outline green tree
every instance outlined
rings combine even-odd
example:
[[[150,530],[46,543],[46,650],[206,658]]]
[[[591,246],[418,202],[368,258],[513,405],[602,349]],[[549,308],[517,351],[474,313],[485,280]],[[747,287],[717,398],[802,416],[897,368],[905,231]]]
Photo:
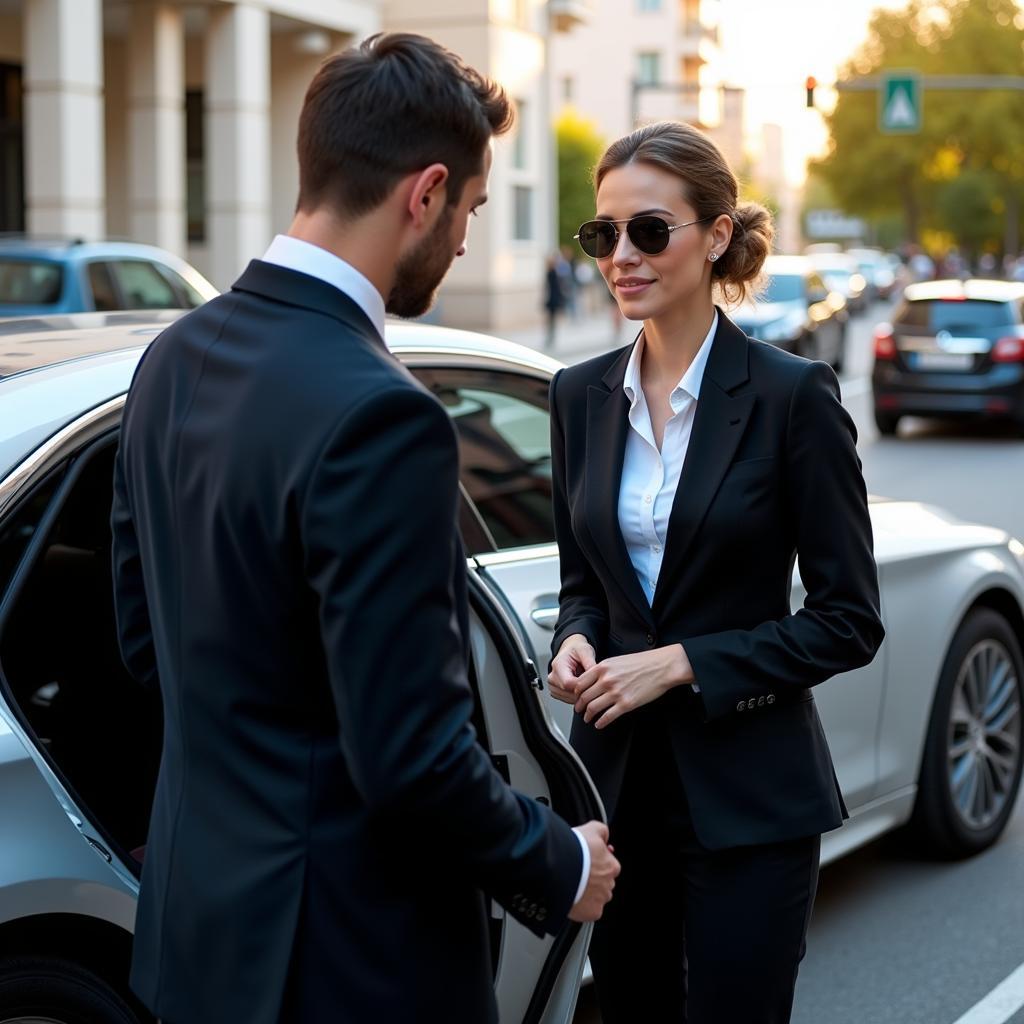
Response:
[[[581,223],[594,217],[593,171],[605,147],[604,141],[594,125],[581,117],[574,110],[566,109],[556,122],[558,177],[558,241],[560,245],[573,244],[573,237]]]
[[[1020,93],[1008,90],[966,91],[926,89],[921,131],[913,135],[888,136],[878,132],[876,92],[841,92],[828,122],[830,141],[828,155],[812,166],[812,173],[822,176],[844,210],[876,221],[898,213],[903,216],[907,238],[915,241],[925,229],[956,234],[973,248],[1017,245],[1024,180],[1024,119],[1020,115]],[[840,80],[905,68],[935,75],[973,74],[1020,75],[1024,64],[1024,14],[1016,0],[910,0],[902,11],[876,11],[871,19],[868,40],[841,71]],[[985,238],[980,237],[980,222],[968,225],[956,202],[964,200],[973,211],[984,210]]]

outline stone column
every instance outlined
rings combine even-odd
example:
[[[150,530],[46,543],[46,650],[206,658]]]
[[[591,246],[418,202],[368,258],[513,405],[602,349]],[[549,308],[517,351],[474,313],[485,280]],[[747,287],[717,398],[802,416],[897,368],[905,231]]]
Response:
[[[207,230],[211,281],[220,288],[227,288],[251,258],[260,256],[270,240],[270,184],[269,119],[270,101],[269,13],[240,3],[211,10],[206,45],[205,137],[207,160]]]
[[[25,95],[26,115],[26,207],[28,231],[33,234],[102,238],[106,229],[104,177],[103,56],[101,0],[26,0],[24,11]]]
[[[183,255],[186,247],[184,81],[184,28],[181,8],[149,0],[135,0],[131,9],[128,61],[128,121],[129,215],[130,233],[133,240],[153,244]]]

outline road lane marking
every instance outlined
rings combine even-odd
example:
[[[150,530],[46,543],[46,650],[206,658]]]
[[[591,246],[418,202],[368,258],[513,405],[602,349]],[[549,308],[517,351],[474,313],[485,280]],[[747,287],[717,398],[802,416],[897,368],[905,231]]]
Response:
[[[953,1024],[1005,1024],[1024,1004],[1024,964],[1022,964],[972,1008],[971,1008]]]

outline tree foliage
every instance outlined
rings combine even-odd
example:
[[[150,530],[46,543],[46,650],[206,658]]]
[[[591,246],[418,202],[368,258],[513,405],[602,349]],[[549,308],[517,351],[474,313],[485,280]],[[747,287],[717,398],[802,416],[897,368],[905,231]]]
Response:
[[[582,118],[573,110],[567,109],[556,122],[558,177],[558,243],[572,245],[574,236],[581,223],[594,217],[593,171],[605,148],[604,140],[592,123]]]
[[[874,92],[840,92],[834,111],[826,118],[831,135],[828,155],[811,166],[812,174],[820,175],[847,212],[874,219],[902,213],[908,238],[914,240],[927,230],[951,233],[972,250],[1018,244],[1024,184],[1024,97],[1021,92],[1004,89],[969,91],[924,89],[921,132],[909,135],[884,135],[878,129],[878,95]],[[887,71],[913,70],[925,75],[1022,75],[1024,71],[1024,12],[1015,0],[910,0],[902,10],[876,10],[871,19],[868,39],[841,71],[840,81]]]

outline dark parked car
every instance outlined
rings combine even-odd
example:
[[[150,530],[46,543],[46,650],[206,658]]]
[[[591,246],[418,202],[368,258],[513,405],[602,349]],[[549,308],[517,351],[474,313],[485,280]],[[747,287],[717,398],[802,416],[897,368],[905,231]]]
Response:
[[[829,288],[807,258],[799,256],[771,256],[766,260],[767,287],[754,303],[743,305],[730,314],[735,323],[750,336],[803,356],[828,362],[838,371],[842,368],[848,314],[843,296]]]
[[[947,280],[909,285],[891,323],[882,323],[875,329],[873,385],[875,420],[880,433],[894,435],[902,415],[1010,418],[1024,437],[1024,284],[986,280]]]
[[[97,311],[194,308],[218,294],[217,289],[186,261],[160,248],[128,242],[83,242],[9,237],[0,239],[0,316],[16,317]]]

